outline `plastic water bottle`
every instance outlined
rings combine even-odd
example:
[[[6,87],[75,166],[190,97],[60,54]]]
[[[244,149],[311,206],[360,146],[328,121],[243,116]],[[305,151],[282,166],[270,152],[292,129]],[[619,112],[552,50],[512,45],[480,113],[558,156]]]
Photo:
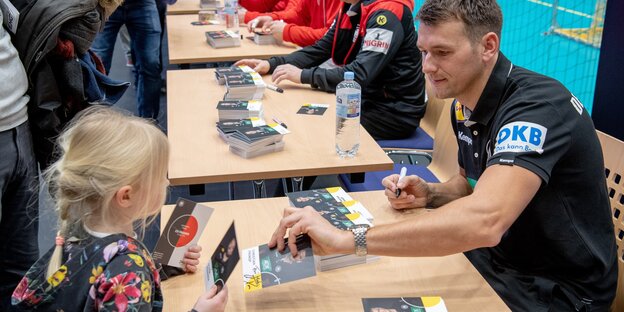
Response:
[[[337,85],[336,90],[336,152],[342,158],[355,156],[360,146],[359,139],[360,118],[361,104],[361,88],[359,84],[354,81],[354,72],[345,72],[343,81]]]
[[[238,6],[238,0],[225,0],[225,4],[224,8],[225,16],[226,28],[230,29],[233,31],[238,32],[239,30]]]

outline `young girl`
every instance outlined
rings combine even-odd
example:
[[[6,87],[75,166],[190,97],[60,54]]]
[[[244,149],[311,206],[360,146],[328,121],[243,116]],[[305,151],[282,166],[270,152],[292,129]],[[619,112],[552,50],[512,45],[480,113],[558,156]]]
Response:
[[[84,111],[59,138],[60,158],[44,173],[59,212],[60,229],[55,248],[47,253],[31,268],[13,293],[12,302],[22,308],[50,311],[161,311],[163,306],[159,272],[150,255],[133,230],[138,222],[143,230],[152,217],[158,213],[165,199],[168,182],[166,177],[169,154],[169,148],[166,136],[149,122],[143,119],[125,115],[112,109],[97,107]],[[195,306],[184,308],[199,311],[223,311],[227,299],[227,288],[216,294],[216,287],[199,298]],[[185,255],[186,271],[194,272],[199,261],[199,248],[191,248]]]

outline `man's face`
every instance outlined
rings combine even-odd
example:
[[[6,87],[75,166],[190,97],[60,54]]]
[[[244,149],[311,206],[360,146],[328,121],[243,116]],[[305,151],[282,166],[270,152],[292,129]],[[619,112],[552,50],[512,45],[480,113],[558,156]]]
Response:
[[[453,20],[441,22],[437,25],[426,25],[421,23],[419,28],[417,45],[422,54],[422,66],[423,72],[429,80],[437,98],[456,98],[470,94],[479,76],[483,74],[485,66],[480,53],[483,49],[481,43],[471,43],[464,30],[464,24],[460,21]]]

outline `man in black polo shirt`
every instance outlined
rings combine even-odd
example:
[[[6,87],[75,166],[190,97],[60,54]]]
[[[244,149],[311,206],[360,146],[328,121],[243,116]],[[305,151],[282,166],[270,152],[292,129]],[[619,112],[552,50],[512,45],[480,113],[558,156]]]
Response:
[[[417,176],[407,176],[399,184],[397,175],[385,177],[386,194],[393,208],[440,207],[430,212],[395,224],[377,226],[368,230],[355,229],[352,234],[335,230],[312,210],[287,208],[285,216],[269,244],[283,248],[283,236],[289,227],[291,234],[308,233],[320,252],[337,253],[365,253],[400,256],[432,256],[463,252],[513,311],[607,311],[615,295],[617,280],[616,246],[607,195],[601,149],[592,121],[580,102],[560,82],[513,65],[498,49],[503,16],[495,0],[427,0],[417,15],[421,22],[418,43],[423,56],[423,70],[430,80],[438,98],[456,98],[450,113],[459,146],[460,173],[445,183],[427,183]],[[399,197],[394,194],[398,186],[402,191]]]

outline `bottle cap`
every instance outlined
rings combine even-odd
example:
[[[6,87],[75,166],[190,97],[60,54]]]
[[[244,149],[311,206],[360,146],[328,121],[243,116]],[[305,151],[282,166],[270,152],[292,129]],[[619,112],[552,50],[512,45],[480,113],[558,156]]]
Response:
[[[354,73],[350,71],[346,71],[348,72],[344,72],[344,79],[346,80],[348,79],[353,80],[354,78]]]

